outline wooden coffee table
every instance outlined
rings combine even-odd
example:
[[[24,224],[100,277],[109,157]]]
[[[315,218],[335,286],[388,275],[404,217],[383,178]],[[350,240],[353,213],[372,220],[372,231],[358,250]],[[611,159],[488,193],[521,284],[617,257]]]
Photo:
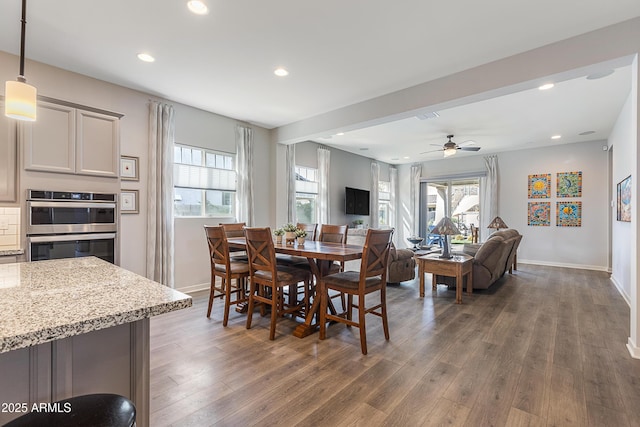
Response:
[[[425,273],[432,273],[432,289],[435,290],[437,285],[436,280],[437,275],[447,276],[456,278],[456,304],[462,304],[462,289],[464,276],[467,276],[467,293],[472,294],[473,257],[465,254],[455,254],[453,258],[447,259],[439,258],[439,254],[431,254],[427,255],[419,256],[415,257],[419,268],[420,290],[420,297],[425,297],[425,286],[424,277]]]

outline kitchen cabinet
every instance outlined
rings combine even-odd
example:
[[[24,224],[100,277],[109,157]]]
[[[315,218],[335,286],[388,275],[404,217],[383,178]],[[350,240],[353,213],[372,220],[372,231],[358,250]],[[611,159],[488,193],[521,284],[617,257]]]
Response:
[[[121,115],[101,111],[68,103],[58,103],[39,100],[36,122],[26,124],[23,131],[25,168],[29,170],[109,177],[118,177],[119,169],[119,120]]]
[[[3,113],[0,118],[0,202],[16,202],[17,190],[17,152],[16,147],[17,143],[16,130],[16,126],[15,120],[7,118]],[[4,102],[0,101],[0,110],[4,112]]]

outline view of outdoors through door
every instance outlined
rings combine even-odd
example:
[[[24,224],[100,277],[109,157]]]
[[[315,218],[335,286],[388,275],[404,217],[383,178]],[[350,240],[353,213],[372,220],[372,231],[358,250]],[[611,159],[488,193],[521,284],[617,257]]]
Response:
[[[425,244],[440,244],[440,236],[429,233],[437,223],[445,216],[449,216],[460,231],[459,235],[451,237],[451,244],[471,243],[471,226],[479,226],[479,178],[466,178],[425,182],[421,183],[420,226],[420,235],[425,237]]]

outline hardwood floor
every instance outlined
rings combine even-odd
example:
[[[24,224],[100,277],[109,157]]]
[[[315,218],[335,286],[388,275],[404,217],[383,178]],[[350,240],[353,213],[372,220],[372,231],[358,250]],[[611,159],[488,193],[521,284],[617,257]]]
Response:
[[[151,319],[151,426],[204,426],[278,425],[283,426],[421,426],[640,426],[640,360],[631,359],[625,346],[629,333],[629,308],[605,273],[520,264],[518,272],[503,278],[489,290],[463,296],[463,305],[455,305],[455,291],[440,285],[434,294],[429,289],[424,299],[419,298],[417,280],[387,287],[391,341],[385,341],[380,318],[367,316],[369,355],[361,355],[357,329],[334,324],[327,328],[327,340],[319,341],[317,333],[302,340],[291,336],[296,323],[289,319],[279,320],[275,341],[268,341],[269,318],[255,315],[252,330],[245,330],[246,315],[231,311],[228,328],[222,326],[222,306],[216,299],[211,319],[205,318],[207,293],[195,294],[192,308]]]

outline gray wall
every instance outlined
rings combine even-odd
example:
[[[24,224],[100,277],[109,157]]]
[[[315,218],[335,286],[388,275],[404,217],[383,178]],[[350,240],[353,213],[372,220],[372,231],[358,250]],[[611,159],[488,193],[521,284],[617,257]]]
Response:
[[[345,187],[350,187],[371,191],[371,164],[375,160],[334,148],[328,147],[331,153],[330,158],[330,222],[334,224],[347,224],[352,227],[355,219],[362,219],[365,224],[371,224],[371,216],[345,215]],[[317,149],[320,145],[311,141],[296,144],[296,165],[318,168]],[[389,180],[389,164],[378,162],[380,166],[380,180]]]
[[[150,99],[159,99],[150,95],[39,63],[28,61],[29,81],[38,88],[38,94],[124,114],[121,123],[121,154],[139,157],[140,181],[119,181],[112,179],[24,171],[21,161],[20,191],[21,206],[24,217],[24,197],[26,188],[33,187],[59,190],[86,191],[115,191],[119,188],[139,190],[139,214],[122,215],[120,229],[121,266],[138,274],[146,275],[146,217],[148,154],[148,104]],[[192,219],[177,219],[175,225],[175,281],[177,289],[188,290],[209,281],[209,265],[202,225],[220,222],[217,218],[196,218]],[[235,127],[239,121],[167,100],[176,108],[176,140],[182,143],[235,153]],[[256,224],[272,224],[275,220],[273,205],[275,178],[273,170],[275,144],[270,141],[268,130],[254,126],[255,161],[254,166],[255,181],[254,196]],[[15,80],[17,57],[0,51],[0,80]],[[22,235],[26,234],[23,221]]]

